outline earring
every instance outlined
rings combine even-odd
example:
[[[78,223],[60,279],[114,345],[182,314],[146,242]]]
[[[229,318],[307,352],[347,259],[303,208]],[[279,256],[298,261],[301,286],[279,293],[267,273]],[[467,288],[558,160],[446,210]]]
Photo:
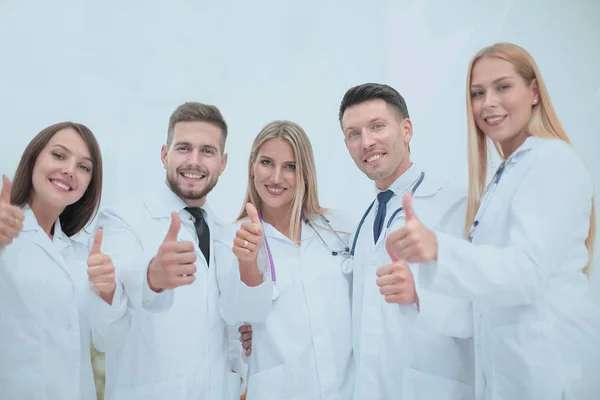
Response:
[[[534,105],[538,103],[538,99],[536,97],[533,101],[533,103]]]

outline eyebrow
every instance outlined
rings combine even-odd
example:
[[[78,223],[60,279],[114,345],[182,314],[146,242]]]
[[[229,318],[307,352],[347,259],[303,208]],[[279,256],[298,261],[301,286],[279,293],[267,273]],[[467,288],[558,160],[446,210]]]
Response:
[[[491,84],[495,84],[503,80],[508,79],[514,79],[514,77],[507,76],[503,76],[499,78],[498,78],[491,82],[493,83]],[[483,86],[480,84],[472,84],[471,87],[478,87]]]
[[[186,146],[193,147],[193,146],[190,142],[184,141],[180,141],[178,142],[174,142],[172,147],[184,145]],[[208,144],[204,144],[200,145],[200,148],[208,148],[213,149],[217,151],[219,150],[219,148],[215,146]]]
[[[261,155],[260,158],[260,159],[264,159],[270,161],[275,161],[270,157],[265,155]],[[296,164],[296,161],[285,161],[282,163],[287,164]]]
[[[66,147],[60,144],[57,144],[52,147],[58,147],[62,149],[64,151],[70,154],[72,154],[72,152]],[[93,162],[91,158],[89,157],[83,157],[83,158],[93,164]]]

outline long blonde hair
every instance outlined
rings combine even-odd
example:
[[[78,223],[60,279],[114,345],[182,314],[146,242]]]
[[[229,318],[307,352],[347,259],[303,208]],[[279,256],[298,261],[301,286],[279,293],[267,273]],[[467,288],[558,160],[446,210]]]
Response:
[[[264,143],[271,139],[280,138],[287,142],[292,148],[296,164],[296,189],[291,209],[290,222],[290,231],[293,241],[298,240],[297,233],[302,222],[301,218],[303,210],[307,218],[312,218],[316,215],[323,214],[326,210],[319,205],[315,163],[311,144],[305,132],[298,124],[288,121],[273,121],[266,125],[260,132],[254,140],[248,162],[248,181],[245,199],[238,220],[248,217],[245,208],[245,203],[252,203],[260,212],[262,208],[262,201],[256,190],[252,176],[252,170],[260,149]]]
[[[497,58],[510,62],[528,86],[536,81],[540,96],[539,102],[533,106],[532,115],[528,125],[528,134],[542,138],[557,138],[569,144],[570,141],[559,120],[553,106],[546,86],[539,70],[531,55],[524,49],[516,45],[508,43],[498,43],[480,50],[469,63],[466,88],[467,94],[468,153],[469,171],[469,181],[467,214],[465,224],[465,235],[468,236],[470,228],[475,218],[487,182],[488,152],[488,142],[485,135],[477,125],[473,116],[471,96],[471,82],[473,66],[482,58]],[[589,255],[589,261],[584,271],[587,275],[593,260],[593,248],[595,236],[595,213],[594,200],[592,197],[590,226],[588,236],[585,242]],[[497,142],[492,142],[501,158],[505,158]]]

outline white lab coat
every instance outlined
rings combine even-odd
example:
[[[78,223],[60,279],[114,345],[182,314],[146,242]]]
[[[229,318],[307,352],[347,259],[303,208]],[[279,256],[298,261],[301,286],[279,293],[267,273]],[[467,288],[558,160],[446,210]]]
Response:
[[[97,313],[92,320],[94,341],[100,349],[109,344],[121,347],[116,351],[108,351],[106,355],[106,400],[191,400],[204,399],[209,400],[240,399],[240,376],[232,371],[235,362],[242,359],[238,333],[238,360],[228,358],[229,339],[226,325],[220,315],[218,307],[219,294],[214,259],[214,240],[220,225],[210,208],[204,207],[206,220],[211,233],[210,269],[199,247],[192,217],[185,209],[186,204],[163,183],[140,201],[132,201],[118,209],[108,209],[101,212],[98,219],[98,226],[104,229],[102,252],[112,257],[118,279],[122,284],[115,295],[115,302],[112,312]],[[147,267],[164,239],[171,222],[170,215],[172,211],[178,212],[182,223],[178,239],[195,243],[197,256],[195,280],[192,284],[156,294],[147,285]]]
[[[0,399],[31,400],[37,399],[86,400],[96,399],[96,395],[90,356],[90,332],[86,306],[88,289],[87,266],[87,246],[71,239],[62,232],[59,220],[55,224],[53,239],[48,236],[38,224],[34,214],[27,206],[24,211],[25,217],[22,231],[12,244],[0,250]]]
[[[411,265],[420,302],[420,307],[386,303],[376,283],[376,270],[392,261],[385,248],[387,233],[403,227],[405,220],[403,211],[398,213],[389,229],[384,231],[374,245],[373,225],[378,206],[376,201],[359,231],[353,263],[354,272],[353,297],[353,338],[356,363],[356,379],[354,400],[428,400],[433,399],[456,400],[469,400],[474,398],[473,352],[471,306],[469,302],[457,300],[430,292],[420,287],[416,266]],[[460,236],[465,213],[465,195],[463,191],[438,181],[426,173],[424,179],[413,196],[413,206],[417,215],[424,224]],[[403,194],[411,189],[422,171],[414,164],[389,187],[395,193],[388,203],[384,223],[384,229],[395,210],[401,207]]]
[[[236,231],[241,223],[237,223],[230,226],[219,241],[218,263],[233,266],[220,284],[222,292],[221,301],[223,315],[229,323],[244,321],[251,323],[253,328],[252,354],[249,358],[247,400],[346,400],[352,397],[354,374],[351,337],[351,276],[342,274],[340,266],[346,256],[333,256],[306,223],[302,223],[300,247],[268,223],[264,223],[264,230],[273,258],[279,298],[272,301],[273,286],[270,271],[264,252],[259,258],[263,271],[264,282],[258,287],[250,288],[240,281],[239,268],[231,250]],[[347,232],[341,234],[342,242],[331,232],[320,227],[326,226],[318,215],[314,219],[315,227],[332,250],[342,250],[348,240],[348,226],[340,216],[335,217],[328,212],[327,216],[333,229]]]
[[[600,398],[600,313],[591,296],[588,280],[581,271],[588,261],[588,254],[584,241],[588,235],[593,190],[590,176],[580,159],[571,147],[562,141],[531,137],[514,153],[479,223],[472,244],[438,232],[438,261],[431,263],[421,270],[422,279],[429,289],[474,301],[477,398],[489,400],[590,400]]]

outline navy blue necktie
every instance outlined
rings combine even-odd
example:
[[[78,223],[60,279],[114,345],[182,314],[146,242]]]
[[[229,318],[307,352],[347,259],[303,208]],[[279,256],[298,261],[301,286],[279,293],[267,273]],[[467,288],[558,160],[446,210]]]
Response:
[[[391,190],[387,190],[382,192],[377,195],[378,205],[377,213],[375,219],[373,228],[374,238],[374,243],[376,243],[382,231],[386,214],[386,204],[391,198],[395,193]]]
[[[194,217],[194,223],[197,235],[199,242],[199,246],[206,260],[208,267],[210,264],[210,233],[209,228],[204,218],[201,208],[193,207],[188,207],[184,208]]]

